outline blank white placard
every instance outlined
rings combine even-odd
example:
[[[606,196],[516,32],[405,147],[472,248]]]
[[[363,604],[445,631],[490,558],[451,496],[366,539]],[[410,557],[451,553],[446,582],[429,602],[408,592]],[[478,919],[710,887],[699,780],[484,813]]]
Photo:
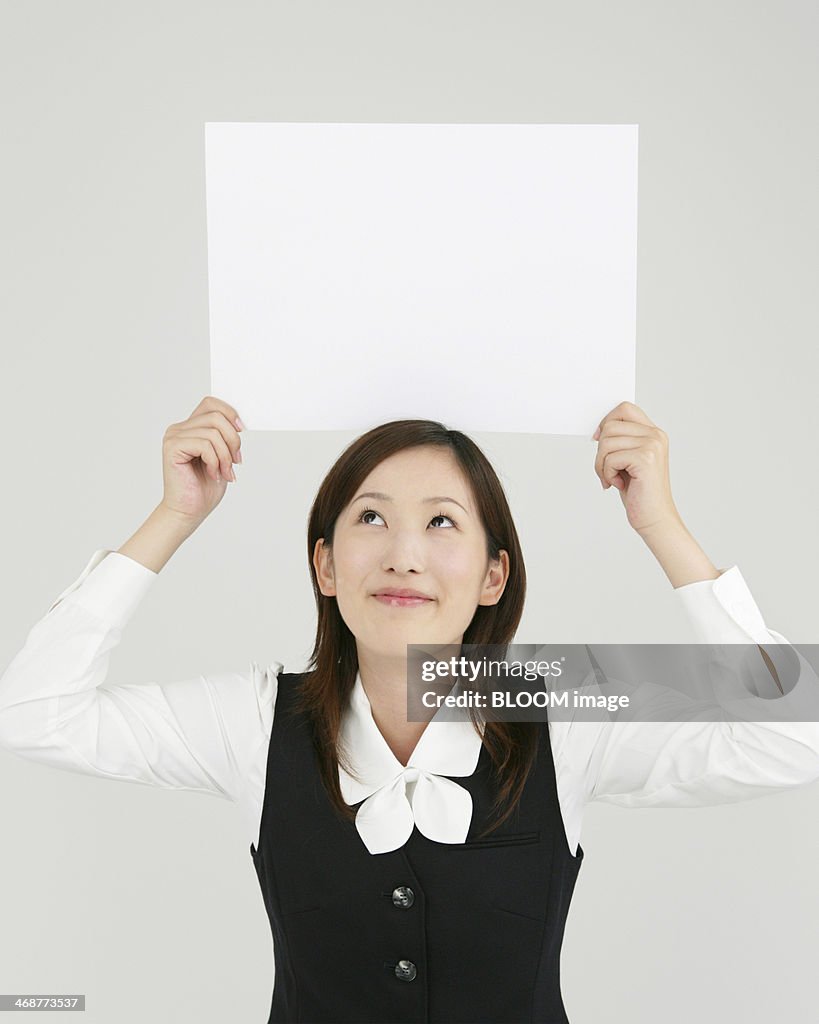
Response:
[[[205,123],[211,375],[211,393],[235,405],[249,430],[363,430],[391,419],[428,418],[465,431],[520,432],[590,436],[600,419],[621,400],[635,401],[638,125],[335,123],[218,123]]]

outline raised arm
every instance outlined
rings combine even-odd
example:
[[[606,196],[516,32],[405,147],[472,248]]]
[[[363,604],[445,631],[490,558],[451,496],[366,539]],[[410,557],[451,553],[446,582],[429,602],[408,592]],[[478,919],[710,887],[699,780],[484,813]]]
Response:
[[[106,686],[110,655],[142,599],[155,582],[160,569],[220,501],[226,486],[219,473],[222,450],[235,457],[238,435],[217,406],[231,408],[208,397],[187,421],[170,427],[163,442],[164,498],[120,551],[97,550],[79,577],[50,605],[0,679],[0,746],[18,755],[68,770],[172,788],[195,789],[234,799],[246,764],[261,739],[260,677],[254,664],[246,671],[196,677],[179,681]]]
[[[739,568],[735,565],[715,579],[682,586],[676,590],[699,643],[711,645],[738,644],[765,646],[777,667],[781,690],[764,666],[750,658],[731,660],[731,672],[736,671],[747,694],[741,701],[743,720],[716,720],[715,707],[669,691],[661,679],[634,687],[634,699],[646,719],[655,707],[662,710],[661,718],[674,705],[676,721],[556,721],[552,730],[559,786],[573,810],[567,821],[567,837],[574,853],[580,836],[583,804],[599,800],[625,807],[689,807],[748,800],[819,780],[819,678],[812,664],[779,632],[768,629]],[[616,693],[626,691],[622,681],[611,679]]]

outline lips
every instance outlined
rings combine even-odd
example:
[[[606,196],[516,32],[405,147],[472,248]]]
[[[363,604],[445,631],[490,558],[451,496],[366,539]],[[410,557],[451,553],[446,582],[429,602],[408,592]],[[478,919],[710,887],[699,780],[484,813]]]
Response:
[[[394,608],[402,608],[423,607],[433,602],[433,598],[419,591],[408,588],[389,588],[378,592],[373,595],[381,604]]]

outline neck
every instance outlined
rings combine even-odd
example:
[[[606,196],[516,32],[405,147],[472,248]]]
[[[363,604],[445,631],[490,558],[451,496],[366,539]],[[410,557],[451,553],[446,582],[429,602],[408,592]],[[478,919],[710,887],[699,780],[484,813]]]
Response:
[[[359,650],[358,659],[361,683],[373,709],[374,718],[381,718],[393,727],[406,726],[407,688],[407,659],[405,655],[394,657],[372,654]]]
[[[405,764],[429,721],[407,721],[407,689],[408,659],[405,651],[396,656],[375,653],[364,650],[358,645],[359,674],[362,686],[370,704],[373,717],[380,731],[401,763]],[[447,647],[436,647],[436,656],[446,657]],[[461,646],[459,642],[452,645],[450,653],[454,655],[460,652]]]

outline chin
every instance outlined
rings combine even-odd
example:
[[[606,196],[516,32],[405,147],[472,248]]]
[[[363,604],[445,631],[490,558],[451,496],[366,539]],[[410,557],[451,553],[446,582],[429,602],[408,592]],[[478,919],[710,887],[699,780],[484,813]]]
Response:
[[[399,631],[391,632],[389,637],[385,637],[384,631],[380,631],[373,643],[367,643],[366,638],[358,637],[359,641],[363,639],[366,646],[376,654],[383,657],[400,658],[407,658],[407,646],[412,644],[421,645],[437,645],[444,642],[434,637],[420,635],[408,631],[403,635]]]

